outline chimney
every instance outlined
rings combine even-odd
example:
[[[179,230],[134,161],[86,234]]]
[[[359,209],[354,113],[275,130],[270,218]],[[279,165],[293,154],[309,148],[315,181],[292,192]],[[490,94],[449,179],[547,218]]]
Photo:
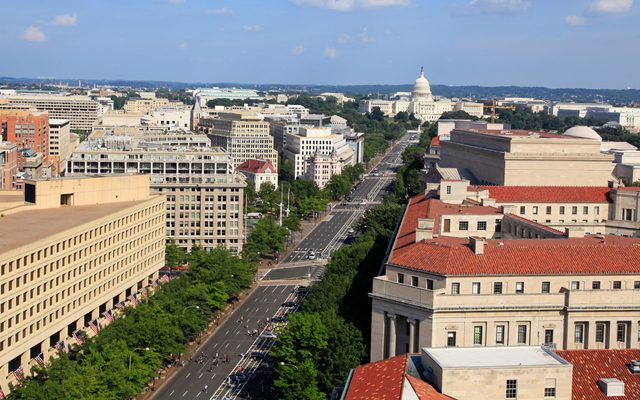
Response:
[[[485,239],[482,238],[477,236],[471,236],[469,239],[469,243],[470,247],[476,255],[480,255],[484,254]]]
[[[565,229],[565,236],[568,238],[583,238],[585,237],[585,233],[583,229],[575,227],[568,227],[566,228]]]
[[[415,232],[415,242],[417,243],[425,239],[433,239],[434,219],[418,219],[418,226]]]

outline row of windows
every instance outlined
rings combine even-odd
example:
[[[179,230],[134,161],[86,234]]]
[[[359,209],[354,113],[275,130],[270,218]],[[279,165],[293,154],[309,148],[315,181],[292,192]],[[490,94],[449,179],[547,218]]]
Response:
[[[504,285],[503,282],[492,282],[492,294],[503,294]],[[471,282],[471,294],[481,294],[481,282]],[[515,293],[520,294],[525,293],[525,282],[521,281],[519,282],[515,282]],[[545,281],[541,283],[540,293],[551,293],[551,282]],[[453,282],[451,285],[451,294],[456,295],[460,294],[460,282]],[[623,281],[611,281],[611,289],[623,289]],[[581,290],[581,281],[571,281],[570,286],[571,290]],[[598,290],[602,288],[601,281],[592,281],[592,286],[590,287],[594,290]],[[633,289],[640,289],[640,281],[633,281]],[[400,283],[400,278],[397,279]]]
[[[551,215],[554,207],[552,206],[545,206],[545,215]],[[578,215],[579,206],[571,206],[571,215]],[[590,210],[590,206],[582,206],[582,215],[588,215]],[[558,211],[559,215],[564,215],[566,211],[567,206],[559,206]],[[532,215],[538,215],[539,211],[539,206],[532,206],[531,211]],[[593,214],[600,215],[600,206],[593,206]],[[527,207],[521,205],[519,210],[521,215],[525,215]]]

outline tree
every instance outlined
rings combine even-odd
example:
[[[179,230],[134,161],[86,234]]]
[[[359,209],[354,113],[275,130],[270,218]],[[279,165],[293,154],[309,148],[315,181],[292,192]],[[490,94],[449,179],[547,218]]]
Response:
[[[381,122],[385,120],[385,115],[381,110],[379,107],[374,107],[369,115],[369,119],[376,121],[380,121]]]
[[[288,230],[292,232],[296,232],[300,230],[301,229],[301,225],[300,220],[294,213],[290,213],[288,216],[283,219],[283,226],[287,228]]]
[[[168,244],[166,245],[165,250],[165,265],[172,267],[183,265],[187,257],[186,253],[184,249],[177,246],[173,240]]]
[[[394,117],[394,121],[399,122],[409,122],[410,118],[409,114],[408,113],[404,111],[399,111]]]
[[[445,112],[441,115],[439,119],[447,120],[448,119],[457,119],[474,120],[478,120],[478,117],[472,116],[465,111],[461,110],[456,110],[458,111],[451,111]]]
[[[274,185],[270,182],[263,182],[260,187],[258,195],[262,201],[261,205],[261,209],[263,213],[272,213],[279,207],[280,199],[280,191],[277,192]]]
[[[247,243],[245,247],[245,255],[251,259],[256,259],[262,256],[272,255],[276,252],[282,252],[284,249],[284,244],[288,233],[286,228],[278,226],[274,218],[268,217],[260,220],[251,232],[247,240]]]

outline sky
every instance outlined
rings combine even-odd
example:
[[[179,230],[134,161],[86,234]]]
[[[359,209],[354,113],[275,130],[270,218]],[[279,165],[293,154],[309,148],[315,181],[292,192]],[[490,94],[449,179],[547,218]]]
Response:
[[[186,82],[215,82],[313,84],[411,84],[415,79],[422,65],[431,84],[497,86],[503,85],[602,88],[640,88],[639,62],[640,22],[639,5],[632,0],[0,0],[0,76],[99,79],[160,80]]]

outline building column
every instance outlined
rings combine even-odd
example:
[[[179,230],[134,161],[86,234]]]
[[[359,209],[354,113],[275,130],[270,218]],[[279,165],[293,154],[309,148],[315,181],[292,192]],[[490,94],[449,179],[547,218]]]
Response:
[[[417,320],[413,319],[408,319],[409,327],[409,353],[414,353],[415,351],[415,335]]]
[[[397,347],[396,338],[396,314],[386,314],[389,321],[389,338],[388,342],[389,354],[389,358],[396,356],[396,345]]]
[[[617,320],[613,320],[608,323],[608,344],[607,348],[610,349],[618,349],[617,334]]]
[[[637,320],[633,320],[629,323],[631,324],[630,329],[630,344],[629,348],[636,349],[638,348],[640,344],[638,338],[639,340],[639,323]]]

